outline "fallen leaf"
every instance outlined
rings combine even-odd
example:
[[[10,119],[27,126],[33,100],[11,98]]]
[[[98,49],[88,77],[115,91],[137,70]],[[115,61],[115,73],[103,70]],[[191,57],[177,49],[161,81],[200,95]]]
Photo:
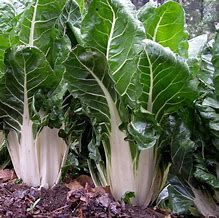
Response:
[[[67,184],[64,185],[70,189],[70,190],[74,191],[79,189],[83,189],[84,188],[78,181],[74,180],[73,181]]]
[[[5,170],[0,170],[0,181],[5,182],[10,181],[8,180],[12,180],[18,177],[16,175],[14,171],[15,170],[3,169]]]
[[[94,187],[94,182],[93,184],[92,178],[86,175],[81,175],[76,179],[84,188],[87,184],[91,187]]]

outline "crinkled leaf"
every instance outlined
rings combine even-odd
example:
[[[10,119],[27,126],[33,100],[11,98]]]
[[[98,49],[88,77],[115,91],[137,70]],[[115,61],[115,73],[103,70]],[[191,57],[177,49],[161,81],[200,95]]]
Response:
[[[166,118],[165,126],[163,123],[163,128],[165,128],[165,132],[162,136],[162,138],[165,144],[169,145],[171,161],[172,162],[171,171],[172,171],[174,175],[180,176],[187,181],[188,181],[192,178],[193,170],[193,154],[196,148],[196,144],[191,140],[191,134],[190,130],[187,126],[187,124],[190,128],[190,123],[187,123],[183,122],[181,118],[177,116],[169,116],[167,120]],[[184,113],[188,113],[190,112],[185,110],[181,113],[184,115]]]
[[[131,121],[128,125],[128,131],[132,136],[138,145],[139,150],[143,150],[147,148],[153,147],[157,142],[158,138],[159,140],[160,132],[160,128],[155,119],[153,115],[146,112],[145,113],[141,112],[136,112],[138,113],[133,113],[131,120]]]
[[[219,112],[218,114],[219,106],[219,101],[213,97],[207,97],[207,98],[200,102],[198,102],[197,101],[196,106],[199,111],[200,115],[205,123],[205,124],[210,131],[211,135],[211,138],[212,142],[217,149],[218,151],[219,149]]]
[[[141,82],[143,86],[143,93],[140,100],[144,108],[155,115],[155,118],[158,122],[162,120],[166,114],[176,111],[178,108],[180,106],[186,102],[192,102],[195,96],[195,92],[191,88],[189,85],[190,75],[188,68],[184,61],[177,56],[171,51],[166,49],[157,43],[147,39],[144,46],[144,50],[141,55],[138,67],[141,73]]]
[[[214,189],[219,190],[219,179],[205,168],[203,170],[202,166],[197,165],[195,170],[194,173],[194,177],[199,181],[209,185],[210,186]]]
[[[18,0],[14,0],[12,1],[11,2],[11,3],[18,14],[22,13],[32,0],[22,0],[16,1]]]
[[[195,199],[193,198],[195,197],[193,192],[187,180],[186,181],[183,177],[179,176],[176,176],[174,175],[170,177],[169,181],[172,186],[182,195],[186,198],[191,200]]]
[[[6,49],[7,49],[14,44],[16,44],[17,40],[11,33],[2,33],[4,34],[0,34],[0,78],[2,74],[3,75],[5,69],[4,58],[5,53]]]
[[[19,21],[19,36],[20,42],[24,44],[28,44],[31,46],[36,46],[42,50],[45,54],[48,52],[49,48],[51,30],[56,22],[62,11],[65,1],[55,0],[51,1],[39,0],[33,0],[26,8],[24,13]]]
[[[179,122],[174,127],[171,140],[171,156],[173,164],[173,168],[175,172],[176,173],[181,175],[188,180],[189,182],[192,176],[193,166],[193,153],[195,150],[196,146],[194,142],[190,139],[191,137],[190,132],[186,127],[184,124]]]
[[[172,51],[181,55],[182,56],[187,56],[188,44],[187,40],[189,35],[185,31],[185,14],[182,6],[174,1],[169,1],[157,8],[150,6],[152,5],[147,5],[141,10],[139,14],[139,18],[144,24],[146,32],[146,38],[157,42],[165,47],[169,47]]]
[[[16,12],[13,6],[10,2],[4,0],[0,2],[0,34],[10,31],[14,26],[13,24],[13,20],[16,15]]]
[[[193,201],[190,199],[186,198],[186,197],[181,195],[173,186],[169,186],[168,188],[169,198],[169,202],[172,209],[172,212],[178,214],[178,215],[183,214],[181,215],[190,214],[190,210],[193,205]]]
[[[18,41],[23,44],[32,46],[36,46],[42,50],[47,57],[53,69],[57,67],[57,71],[63,72],[63,69],[61,69],[60,64],[62,62],[68,51],[68,47],[67,45],[69,42],[55,29],[55,25],[65,3],[64,1],[51,1],[49,2],[41,0],[35,0],[31,2],[29,1],[12,2],[14,3],[10,5],[13,10],[14,15],[4,12],[2,19],[7,18],[8,22],[4,21],[9,25],[1,30],[11,30],[0,34],[0,71],[3,72],[4,68],[3,61],[4,51],[13,45],[18,44]],[[13,30],[12,28],[16,26]],[[1,9],[0,12],[1,15]]]
[[[94,126],[95,123],[99,124],[104,132],[110,132],[110,116],[105,93],[104,94],[103,89],[111,88],[111,83],[110,79],[108,75],[108,70],[106,62],[104,55],[95,50],[87,48],[87,49],[80,46],[76,46],[78,47],[72,51],[69,56],[65,63],[66,68],[66,72],[64,76],[69,83],[69,89],[73,96],[80,99],[82,103],[84,111],[93,121]]]
[[[78,43],[82,44],[81,33],[81,28],[80,30],[81,25],[82,15],[81,16],[80,6],[73,0],[68,0],[59,19],[57,24],[61,30],[63,34],[67,34],[71,42],[72,46],[73,47],[77,45]],[[83,1],[84,0],[80,1],[83,2]]]
[[[16,11],[12,4],[10,2],[6,1],[1,1],[0,4],[0,75],[3,74],[4,68],[4,56],[5,50],[15,43],[16,42],[15,37],[13,31],[13,29],[16,23],[14,20],[16,16]]]
[[[214,84],[214,78],[215,72],[214,67],[211,61],[212,57],[212,47],[211,43],[208,43],[202,52],[199,62],[200,68],[197,74],[197,76],[200,82],[199,89],[204,91],[208,93],[209,91],[213,91],[215,89]]]
[[[47,59],[51,66],[53,70],[55,70],[57,73],[62,74],[64,71],[63,61],[65,60],[71,48],[71,44],[68,38],[64,36],[54,27],[52,27],[51,30],[49,42],[48,46],[50,46],[46,55]]]
[[[20,46],[12,49],[7,50],[5,61],[5,65],[7,66],[5,74],[3,78],[5,82],[3,89],[0,95],[0,112],[1,116],[6,116],[4,120],[9,127],[15,130],[19,133],[21,130],[25,105],[30,109],[31,103],[33,99],[34,94],[41,88],[49,90],[53,90],[59,82],[61,78],[56,75],[52,70],[44,55],[38,48],[25,46]]]
[[[139,75],[136,68],[137,55],[141,49],[141,45],[145,35],[143,27],[137,18],[135,9],[129,0],[93,0],[91,3],[87,14],[82,22],[82,32],[85,45],[97,48],[99,50],[105,54],[110,68],[110,73],[115,84],[115,87],[119,94],[126,97],[125,103],[133,104],[141,93],[141,87],[139,84]]]
[[[18,35],[20,43],[27,45],[34,46],[38,47],[44,53],[52,68],[57,72],[61,73],[65,70],[61,64],[67,55],[70,49],[70,43],[68,39],[64,37],[65,32],[61,33],[56,29],[58,21],[63,10],[64,4],[65,6],[65,1],[61,1],[55,0],[51,1],[39,0],[31,1],[25,9],[24,12],[19,20],[18,31]]]

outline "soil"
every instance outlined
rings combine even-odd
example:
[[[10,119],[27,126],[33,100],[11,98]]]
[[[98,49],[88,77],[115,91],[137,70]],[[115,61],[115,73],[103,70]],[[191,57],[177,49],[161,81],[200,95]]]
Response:
[[[65,218],[69,217],[88,218],[96,217],[101,218],[121,217],[125,218],[129,217],[138,218],[157,218],[172,217],[163,211],[154,210],[153,208],[143,209],[129,205],[126,205],[122,202],[115,201],[109,192],[109,188],[101,188],[103,187],[94,188],[89,176],[81,176],[77,179],[65,184],[60,184],[48,190],[41,188],[37,188],[29,187],[24,184],[16,184],[17,180],[13,178],[15,174],[11,173],[6,179],[0,179],[0,217],[13,217],[17,218],[24,217],[35,217],[46,218],[48,217]]]

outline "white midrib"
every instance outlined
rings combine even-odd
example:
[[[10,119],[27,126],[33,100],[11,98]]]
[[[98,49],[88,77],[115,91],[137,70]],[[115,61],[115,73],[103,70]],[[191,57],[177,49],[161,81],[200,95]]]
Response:
[[[85,65],[75,56],[76,58],[87,71],[90,72],[90,73],[94,78],[95,79],[102,90],[105,96],[106,96],[106,100],[108,105],[111,119],[111,125],[113,125],[112,120],[118,120],[114,117],[119,117],[119,115],[117,114],[115,114],[115,104],[110,94],[100,79]],[[121,120],[119,119],[118,121],[120,125],[121,121]]]
[[[99,78],[87,67],[76,57],[79,62],[88,70],[97,82],[104,94],[109,108],[110,118],[111,130],[109,140],[110,138],[111,153],[112,153],[111,157],[109,161],[109,169],[108,174],[110,182],[111,190],[114,196],[118,201],[126,191],[135,191],[134,178],[132,160],[129,148],[129,142],[124,140],[126,136],[124,132],[123,132],[118,128],[121,123],[121,119],[115,104],[109,92],[105,86]]]
[[[114,30],[115,28],[116,18],[115,13],[112,7],[109,3],[107,0],[107,2],[112,12],[113,16],[112,20],[112,24],[110,33],[107,45],[106,56],[107,61],[109,58],[109,53],[111,44],[113,37]]]
[[[26,65],[25,67],[24,65],[24,99],[23,118],[21,130],[21,148],[20,157],[24,157],[22,158],[21,159],[21,175],[23,179],[26,183],[31,185],[36,186],[40,184],[40,180],[39,171],[35,147],[34,144],[35,141],[33,137],[32,122],[30,118],[29,107],[28,100],[27,79]],[[28,171],[27,162],[29,165],[28,164],[29,168],[32,171]]]
[[[32,46],[33,46],[34,42],[34,32],[36,20],[35,22],[36,18],[36,17],[38,2],[40,0],[36,0],[36,2],[34,6],[33,5],[34,9],[33,14],[31,22],[31,25],[29,39],[29,45]]]
[[[147,110],[152,113],[153,109],[153,104],[152,100],[153,96],[153,84],[154,86],[153,81],[154,83],[153,79],[154,80],[153,70],[151,61],[147,52],[147,50],[145,47],[145,52],[149,63],[150,77],[150,84],[148,98],[147,106]]]
[[[24,72],[24,110],[23,115],[24,113],[26,117],[24,118],[29,119],[29,112],[28,103],[27,88],[27,78],[26,69]]]

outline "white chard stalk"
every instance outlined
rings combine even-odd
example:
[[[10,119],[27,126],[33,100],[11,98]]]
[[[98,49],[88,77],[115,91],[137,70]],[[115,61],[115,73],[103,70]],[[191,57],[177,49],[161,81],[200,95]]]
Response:
[[[129,142],[125,140],[126,134],[122,132],[119,128],[121,122],[119,114],[117,109],[113,101],[108,101],[111,117],[111,125],[112,129],[110,134],[111,156],[110,160],[107,160],[107,166],[108,178],[113,196],[118,200],[122,198],[126,192],[135,192],[135,197],[132,202],[133,204],[137,205],[146,206],[150,203],[153,192],[153,187],[152,185],[155,172],[155,165],[156,161],[154,155],[154,148],[152,147],[140,152],[140,156],[138,162],[138,167],[135,171],[134,167],[135,168],[131,154]],[[106,98],[111,100],[111,97]]]
[[[64,140],[58,136],[59,129],[51,129],[48,127],[44,127],[37,135],[35,139],[34,139],[32,131],[32,121],[24,118],[20,140],[19,141],[18,136],[15,131],[11,130],[8,135],[8,148],[12,161],[16,173],[19,178],[22,178],[23,182],[31,186],[39,186],[47,188],[52,186],[58,182],[60,178],[60,172],[66,157],[68,151],[68,147]]]

